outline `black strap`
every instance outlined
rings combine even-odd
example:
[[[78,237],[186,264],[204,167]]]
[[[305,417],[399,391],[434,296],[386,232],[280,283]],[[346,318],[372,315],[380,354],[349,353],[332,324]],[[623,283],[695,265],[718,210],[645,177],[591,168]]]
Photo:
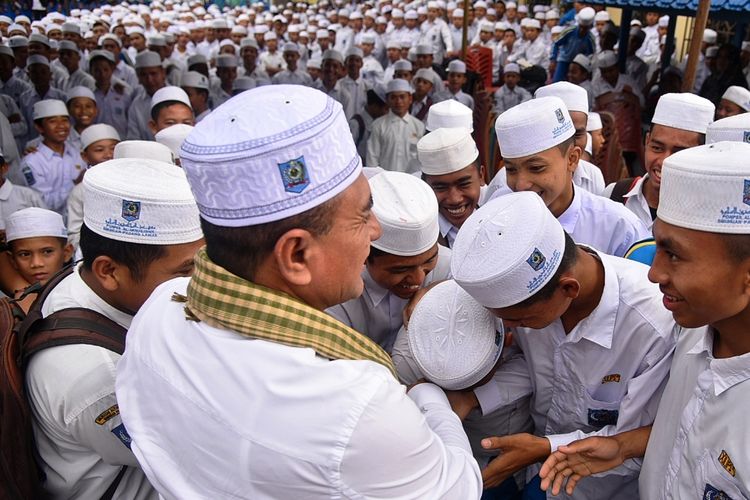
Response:
[[[114,480],[100,498],[100,500],[110,500],[113,498],[114,494],[122,479],[128,467],[123,465],[118,474]]]
[[[616,182],[611,194],[610,199],[619,203],[624,204],[626,200],[625,201],[625,196],[634,186],[638,181],[641,177],[631,177],[629,178],[622,179]]]

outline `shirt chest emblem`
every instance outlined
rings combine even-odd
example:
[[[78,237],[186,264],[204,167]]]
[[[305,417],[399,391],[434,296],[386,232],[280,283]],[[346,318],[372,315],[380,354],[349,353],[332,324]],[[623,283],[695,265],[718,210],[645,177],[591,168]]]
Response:
[[[621,380],[621,375],[616,373],[615,374],[611,374],[604,376],[602,380],[602,384],[611,383],[619,383]]]
[[[722,450],[717,460],[720,464],[732,477],[736,477],[736,469],[731,459],[726,451]]]

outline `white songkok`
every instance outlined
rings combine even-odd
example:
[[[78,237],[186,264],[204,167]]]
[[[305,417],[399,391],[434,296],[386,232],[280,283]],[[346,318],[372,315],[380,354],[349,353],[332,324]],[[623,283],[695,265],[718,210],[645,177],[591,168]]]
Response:
[[[126,158],[107,161],[88,171],[83,181],[84,191],[84,224],[95,233],[107,238],[124,242],[161,245],[181,244],[198,241],[202,236],[197,207],[184,172],[172,164],[140,158]]]
[[[154,160],[174,164],[174,155],[168,147],[160,143],[153,141],[129,140],[118,143],[115,147],[113,155],[114,159],[129,158],[138,158]]]
[[[208,78],[204,75],[196,71],[188,71],[183,74],[179,85],[183,88],[188,87],[209,90],[209,82]]]
[[[95,95],[88,87],[82,86],[77,86],[70,89],[67,93],[67,97],[66,102],[70,102],[71,100],[76,98],[83,97],[87,98],[93,101],[96,101]]]
[[[587,135],[587,141],[585,146],[584,151],[590,155],[592,155],[592,138],[591,134],[587,132],[586,137]]]
[[[471,130],[464,128],[440,128],[427,134],[420,139],[417,145],[418,155],[422,172],[427,175],[444,175],[459,171],[471,165],[479,156],[479,152],[475,143],[471,136]]]
[[[679,129],[705,134],[708,126],[714,120],[715,106],[709,100],[691,93],[669,93],[662,95],[659,99],[652,119],[652,123]]]
[[[255,88],[235,96],[199,122],[183,144],[181,154],[182,165],[193,188],[202,217],[213,224],[226,227],[241,227],[268,223],[302,213],[320,205],[347,189],[360,175],[362,166],[341,105],[320,91],[297,85],[275,85]]]
[[[185,139],[193,129],[195,127],[185,124],[176,124],[161,130],[155,134],[155,141],[166,146],[171,150],[175,158],[180,159],[180,149]]]
[[[583,87],[569,82],[561,81],[544,86],[539,88],[535,93],[535,98],[550,96],[558,97],[562,100],[569,111],[588,113],[589,108],[587,91]]]
[[[594,57],[596,67],[601,68],[608,68],[616,65],[618,61],[617,55],[614,51],[610,50],[604,50]]]
[[[503,74],[507,74],[511,73],[520,74],[520,66],[516,63],[511,63],[506,63],[503,69]]]
[[[595,16],[595,12],[593,8],[589,7],[584,7],[576,16],[577,21],[579,25],[586,26],[591,26],[593,22]]]
[[[664,160],[660,191],[660,199],[657,215],[664,222],[680,227],[701,231],[731,234],[750,234],[750,164],[747,159],[750,155],[750,144],[726,141],[691,148],[675,153]]]
[[[35,120],[57,116],[69,116],[67,108],[63,101],[56,99],[47,99],[35,103],[33,107],[33,120]]]
[[[403,59],[400,59],[393,63],[393,67],[394,71],[411,71],[413,70],[413,66],[411,62],[407,60]]]
[[[36,207],[30,207],[15,212],[11,214],[5,219],[6,231],[6,241],[9,242],[21,239],[39,237],[48,237],[67,238],[67,231],[61,215],[55,212],[49,210]]]
[[[591,112],[588,114],[587,125],[587,129],[586,127],[587,132],[590,132],[602,129],[603,127],[600,114],[596,112]]]
[[[467,128],[473,132],[473,111],[467,106],[452,99],[449,99],[432,105],[429,109],[426,124],[426,130],[433,131],[442,128]]]
[[[452,279],[438,284],[427,292],[414,309],[408,328],[408,341],[410,350],[423,375],[430,381],[447,390],[462,390],[478,383],[490,372],[497,363],[503,348],[504,338],[502,322],[496,321],[493,315],[468,294]]]
[[[81,150],[85,150],[93,143],[103,140],[113,140],[120,141],[120,137],[119,134],[115,128],[107,124],[95,124],[88,127],[82,132],[80,137],[81,143]]]
[[[387,83],[386,92],[388,94],[394,92],[404,92],[413,93],[413,89],[408,81],[400,78],[394,78]]]
[[[722,99],[725,99],[735,104],[741,108],[745,111],[750,111],[750,90],[739,86],[730,86],[725,92],[722,96]]]
[[[575,132],[569,113],[563,101],[559,97],[550,96],[536,98],[517,105],[502,113],[496,120],[495,129],[502,153],[504,158],[520,158],[541,152],[556,146],[573,136]]]
[[[703,42],[707,44],[715,44],[717,40],[718,35],[716,31],[712,29],[707,28],[704,30],[703,37]]]
[[[709,125],[706,134],[706,143],[708,144],[723,141],[730,141],[750,143],[750,113],[744,113],[736,115],[718,120]]]
[[[162,65],[161,57],[155,52],[147,50],[142,52],[136,56],[135,67],[136,69],[148,67],[161,67]]]
[[[531,192],[519,192],[507,194],[491,200],[476,211],[465,221],[454,243],[450,269],[456,282],[484,307],[501,308],[516,305],[533,296],[550,281],[559,267],[565,248],[565,235],[561,225],[548,209],[539,195]]]
[[[430,187],[420,179],[410,174],[387,171],[369,178],[373,201],[373,213],[382,227],[382,236],[370,244],[385,253],[402,256],[414,256],[424,253],[436,245],[439,234],[438,207],[436,196]]]
[[[168,86],[158,89],[153,95],[151,101],[151,111],[158,105],[165,102],[171,102],[173,101],[182,103],[192,109],[191,103],[187,94],[182,88],[175,86]]]

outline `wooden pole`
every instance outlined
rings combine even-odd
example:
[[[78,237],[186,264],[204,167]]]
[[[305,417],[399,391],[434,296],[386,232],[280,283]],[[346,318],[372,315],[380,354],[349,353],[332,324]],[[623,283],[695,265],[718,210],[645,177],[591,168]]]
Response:
[[[700,0],[697,11],[691,40],[687,64],[684,76],[682,89],[684,93],[692,91],[695,77],[697,70],[704,31],[707,23],[711,2],[711,0]]]
[[[462,39],[461,56],[461,60],[465,61],[468,44],[468,23],[469,9],[472,4],[471,4],[469,0],[464,0],[463,5],[463,24]]]

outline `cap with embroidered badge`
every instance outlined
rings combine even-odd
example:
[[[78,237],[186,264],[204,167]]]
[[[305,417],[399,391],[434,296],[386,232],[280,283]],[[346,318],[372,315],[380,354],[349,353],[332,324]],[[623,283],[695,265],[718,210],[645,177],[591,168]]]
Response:
[[[750,164],[746,161],[750,154],[750,143],[723,141],[690,148],[675,153],[664,160],[660,189],[660,201],[656,216],[661,220],[674,226],[701,231],[726,234],[750,234]],[[693,195],[700,192],[699,198]]]
[[[522,103],[511,108],[500,115],[495,122],[495,129],[502,152],[504,158],[520,158],[541,152],[556,146],[574,135],[575,130],[565,103],[558,97],[550,96],[536,98]]]
[[[532,192],[517,192],[503,195],[489,201],[472,214],[463,224],[452,247],[451,271],[456,282],[479,303],[488,308],[503,308],[518,304],[533,296],[551,280],[559,266],[565,250],[565,234],[561,225],[544,203],[540,196]],[[498,255],[503,255],[501,261],[496,260]],[[486,262],[494,262],[493,266],[487,266]]]
[[[709,125],[706,134],[706,144],[724,141],[732,141],[750,143],[750,113],[742,113],[740,114],[717,120]]]
[[[84,150],[96,142],[103,140],[113,140],[120,141],[120,136],[116,129],[110,125],[106,124],[94,124],[86,128],[80,135],[81,145],[81,150]]]
[[[182,76],[180,82],[180,87],[184,88],[188,87],[209,90],[209,81],[207,77],[201,73],[194,71],[186,71]]]
[[[56,99],[47,99],[35,103],[33,107],[33,120],[38,120],[40,119],[58,116],[69,116],[67,108],[63,101]]]
[[[431,188],[419,178],[407,173],[385,171],[370,178],[369,182],[373,200],[373,213],[380,224],[382,231],[380,238],[371,242],[372,246],[386,253],[401,256],[414,256],[424,253],[436,245],[439,234],[438,211],[437,199]]]
[[[425,126],[428,131],[434,131],[441,128],[461,128],[468,129],[473,132],[473,111],[467,106],[453,99],[449,99],[434,104],[429,108]]]
[[[27,37],[19,35],[15,35],[10,37],[8,41],[8,46],[12,48],[28,47],[29,42]]]
[[[67,231],[61,215],[53,211],[36,207],[30,207],[13,212],[5,220],[5,238],[8,243],[22,239],[40,237],[46,237],[67,238]]]
[[[740,86],[733,85],[727,88],[727,89],[720,99],[725,99],[737,105],[745,111],[750,111],[750,90]]]
[[[321,91],[297,85],[275,85],[259,87],[242,93],[232,98],[229,105],[219,107],[197,124],[182,146],[181,160],[195,193],[203,218],[214,224],[227,227],[250,226],[275,221],[304,212],[321,204],[342,192],[358,178],[362,166],[341,105]]]
[[[709,124],[713,122],[715,110],[714,104],[709,100],[691,93],[669,93],[661,96],[657,103],[652,120],[652,124],[657,124],[674,128],[705,134]]]
[[[466,128],[439,128],[421,137],[417,144],[417,151],[422,173],[426,175],[443,175],[453,173],[472,165],[479,157],[479,152],[475,142],[471,136],[471,131]]]
[[[183,244],[199,240],[202,236],[196,203],[183,170],[172,164],[143,158],[121,158],[103,162],[87,172],[83,179],[84,224],[93,232],[109,239],[132,243],[160,245]]]
[[[561,99],[565,104],[568,111],[581,112],[588,114],[589,107],[587,91],[583,87],[569,82],[562,81],[539,87],[535,93],[535,97],[555,96]]]

